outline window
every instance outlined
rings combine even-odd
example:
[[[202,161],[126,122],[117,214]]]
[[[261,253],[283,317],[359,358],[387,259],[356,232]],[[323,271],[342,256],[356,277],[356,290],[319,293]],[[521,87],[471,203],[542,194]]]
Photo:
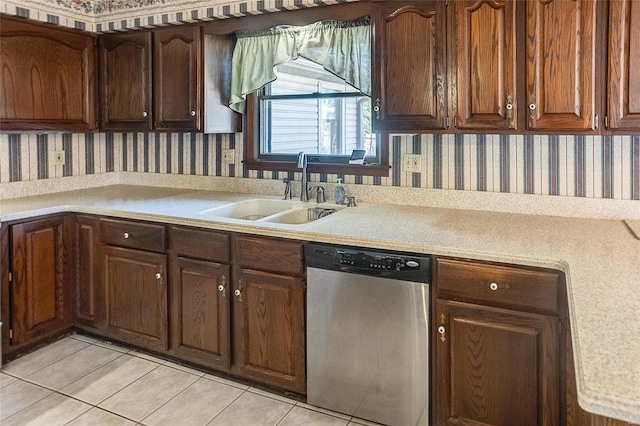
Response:
[[[299,58],[276,66],[275,73],[278,78],[260,90],[258,95],[260,139],[260,159],[271,160],[285,160],[304,151],[313,161],[347,163],[353,149],[365,149],[368,163],[378,163],[378,138],[371,132],[371,105],[370,98],[340,78],[327,71],[320,65],[303,58]]]

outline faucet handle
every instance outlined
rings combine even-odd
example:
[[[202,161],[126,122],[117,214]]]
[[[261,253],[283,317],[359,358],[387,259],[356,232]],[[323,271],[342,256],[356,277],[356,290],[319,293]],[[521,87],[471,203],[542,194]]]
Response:
[[[347,207],[353,207],[357,206],[356,201],[356,200],[355,196],[348,196],[346,197],[348,201]]]
[[[310,188],[311,191],[316,190],[316,202],[318,203],[322,203],[326,202],[324,187],[318,185]]]
[[[284,198],[285,200],[292,199],[291,183],[289,179],[284,177],[283,182],[286,186],[285,185]]]

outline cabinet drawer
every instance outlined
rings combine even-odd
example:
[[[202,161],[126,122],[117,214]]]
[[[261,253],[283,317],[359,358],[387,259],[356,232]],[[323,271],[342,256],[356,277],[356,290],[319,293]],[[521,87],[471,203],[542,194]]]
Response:
[[[436,286],[438,298],[482,303],[509,308],[526,308],[548,312],[558,312],[559,274],[554,272],[534,271],[515,267],[490,265],[466,261],[438,258],[436,262]]]
[[[304,271],[303,260],[303,242],[277,240],[246,236],[237,236],[235,239],[235,263],[242,267],[246,268],[277,272],[294,275],[302,275]]]
[[[222,233],[203,230],[179,227],[171,227],[171,246],[173,253],[177,255],[225,263],[229,263],[229,235]]]
[[[102,242],[111,245],[133,248],[150,251],[160,252],[164,252],[166,248],[165,226],[159,225],[111,219],[101,219],[100,224],[100,238]]]

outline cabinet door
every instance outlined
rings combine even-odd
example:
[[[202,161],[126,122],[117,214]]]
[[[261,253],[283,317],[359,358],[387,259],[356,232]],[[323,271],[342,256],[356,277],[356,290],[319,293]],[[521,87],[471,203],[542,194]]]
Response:
[[[99,40],[101,109],[101,127],[106,130],[138,130],[142,131],[150,129],[152,121],[151,64],[151,32],[135,32],[131,33],[102,35]]]
[[[547,426],[559,424],[559,403],[560,399],[558,318],[468,304],[438,300],[434,327],[436,352],[435,382],[437,390],[434,416],[435,424]]]
[[[640,65],[640,2],[629,0],[609,0],[609,55],[608,62],[609,68],[608,91],[608,117],[609,127],[613,129],[619,129],[640,130],[640,80],[637,76]]]
[[[0,127],[4,130],[59,130],[82,131],[96,129],[96,124],[95,37],[84,33],[59,28],[22,19],[3,16],[0,19],[0,62],[2,66],[2,78],[0,82]]]
[[[526,102],[529,128],[544,130],[595,130],[596,97],[595,90],[596,67],[598,62],[595,58],[596,32],[596,0],[527,0],[527,95]]]
[[[446,47],[446,31],[445,4],[441,1],[387,2],[374,3],[372,11],[373,21],[373,47],[374,55],[372,68],[372,102],[374,106],[373,122],[375,130],[394,130],[415,131],[427,129],[441,129],[446,127],[447,104]]]
[[[13,266],[12,295],[12,321],[13,336],[12,345],[18,346],[46,338],[73,325],[72,300],[72,288],[66,285],[68,278],[64,267],[68,259],[68,251],[64,248],[65,218],[60,216],[36,220],[11,226],[11,257]]]
[[[235,365],[240,375],[271,385],[303,394],[306,390],[305,369],[304,284],[303,279],[251,270],[241,269],[236,277],[237,283],[234,294],[234,337]]]
[[[104,294],[98,266],[100,259],[99,252],[100,248],[99,239],[99,218],[90,216],[78,215],[76,219],[75,228],[75,271],[76,299],[76,326],[92,331],[104,327]]]
[[[200,28],[196,26],[184,26],[159,30],[154,32],[154,124],[155,128],[159,130],[200,130],[202,126],[201,102],[202,76],[202,66],[201,35]]]
[[[103,248],[104,280],[106,299],[106,333],[114,338],[151,349],[160,350],[166,350],[168,346],[167,305],[167,284],[165,276],[166,264],[166,256],[161,254],[109,246]]]
[[[205,261],[176,257],[172,263],[172,281],[171,285],[172,311],[172,336],[173,346],[176,356],[186,360],[217,369],[230,370],[230,306],[231,292],[229,288],[229,266]]]
[[[517,0],[462,0],[455,3],[455,10],[457,34],[457,119],[456,127],[464,129],[501,129],[516,128],[517,119],[516,114],[516,14]]]

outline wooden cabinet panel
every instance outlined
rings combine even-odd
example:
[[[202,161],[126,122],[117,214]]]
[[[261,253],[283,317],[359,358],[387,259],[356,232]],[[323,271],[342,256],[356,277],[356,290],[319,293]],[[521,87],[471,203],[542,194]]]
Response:
[[[239,235],[235,237],[235,253],[234,262],[239,266],[253,269],[257,269],[294,275],[304,275],[303,254],[304,243],[299,241],[270,239],[250,236]]]
[[[154,31],[154,89],[155,93],[154,112],[154,128],[161,130],[177,130],[181,131],[198,130],[202,128],[201,100],[202,82],[202,52],[201,31],[198,26],[183,26],[158,30]]]
[[[77,215],[75,226],[75,260],[76,306],[76,316],[75,321],[77,326],[93,331],[104,326],[104,295],[99,266],[100,259],[99,228],[99,218],[90,216]]]
[[[231,292],[228,286],[230,282],[229,266],[215,263],[177,257],[172,260],[172,332],[173,348],[177,357],[216,369],[230,370],[230,308]]]
[[[462,0],[455,3],[457,46],[456,52],[457,64],[457,120],[456,127],[463,129],[502,129],[515,128],[517,123],[516,58],[516,14],[517,0]]]
[[[235,367],[241,375],[292,391],[304,393],[306,389],[305,368],[304,285],[303,279],[244,269],[239,271],[236,278],[239,294],[234,297],[234,331]]]
[[[13,337],[11,345],[20,346],[48,337],[73,325],[72,300],[72,289],[67,286],[68,277],[65,266],[69,256],[65,246],[65,217],[59,216],[12,225],[10,229],[11,249],[11,257],[13,266],[12,295],[12,321]]]
[[[151,57],[151,32],[132,32],[130,33],[101,35],[99,41],[100,70],[101,116],[101,128],[108,130],[121,130],[125,131],[138,130],[142,131],[151,129],[152,120]]]
[[[637,76],[640,65],[640,2],[629,0],[609,0],[609,52],[608,63],[609,67],[608,90],[608,123],[610,129],[640,130],[640,80]]]
[[[0,19],[0,62],[2,66],[2,79],[0,83],[0,125],[3,130],[62,130],[80,131],[96,129],[95,37],[86,33],[63,29],[19,18],[13,18],[2,15]]]
[[[373,49],[374,55],[372,68],[372,101],[374,105],[373,123],[375,130],[394,130],[415,131],[427,129],[442,129],[446,127],[447,105],[446,42],[446,22],[444,1],[431,1],[385,2],[374,3],[372,7],[373,27]]]
[[[532,129],[577,131],[595,129],[596,99],[596,21],[596,0],[527,0],[527,62],[526,79],[527,83],[528,127]]]
[[[436,314],[438,326],[444,327],[436,337],[436,361],[435,424],[474,425],[525,425],[538,426],[558,425],[560,420],[559,405],[560,400],[558,319],[540,315],[438,300]]]
[[[154,224],[112,219],[101,219],[100,224],[100,237],[102,242],[113,245],[157,252],[164,252],[166,248],[166,230],[164,226]]]
[[[216,262],[228,263],[230,259],[230,236],[224,233],[200,229],[187,228],[175,226],[171,228],[171,242],[172,252],[176,255],[184,256],[192,258],[208,260]]]
[[[553,272],[535,271],[515,267],[492,265],[453,259],[438,258],[436,261],[437,277],[436,291],[439,298],[479,303],[514,309],[540,311],[546,313],[557,314],[559,309],[559,274]]]
[[[168,346],[167,303],[166,255],[109,246],[105,246],[103,250],[104,280],[106,299],[106,333],[114,338],[155,350],[166,350]]]

